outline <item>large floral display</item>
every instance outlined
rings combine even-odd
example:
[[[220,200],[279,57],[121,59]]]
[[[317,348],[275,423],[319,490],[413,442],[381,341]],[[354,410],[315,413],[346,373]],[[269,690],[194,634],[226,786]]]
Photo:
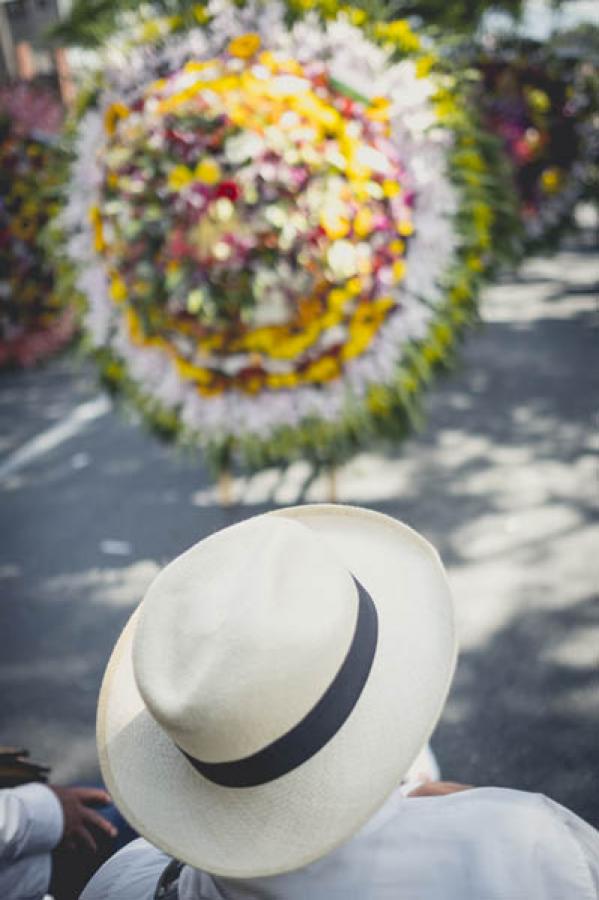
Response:
[[[531,41],[505,41],[483,53],[476,62],[482,74],[480,102],[489,128],[502,140],[512,167],[513,177],[520,203],[520,213],[528,241],[532,244],[544,243],[556,237],[571,220],[575,203],[585,191],[592,151],[588,118],[588,101],[579,79],[575,78],[576,69],[571,60],[561,59],[558,54]]]
[[[61,308],[54,286],[53,272],[40,241],[40,234],[53,210],[56,199],[57,181],[51,173],[56,154],[55,141],[62,123],[62,109],[54,94],[42,85],[22,83],[0,89],[0,368],[7,366],[28,366],[40,361],[64,346],[72,336],[75,324],[72,312]]]
[[[299,14],[278,2],[243,4],[215,1],[194,10],[195,27],[181,17],[138,20],[125,41],[111,42],[102,59],[102,74],[81,102],[67,202],[60,221],[78,289],[87,300],[86,329],[107,381],[140,408],[156,428],[202,447],[218,468],[236,459],[253,468],[304,454],[331,464],[378,437],[405,433],[417,395],[436,364],[445,360],[458,330],[472,314],[475,295],[489,256],[493,215],[489,201],[492,180],[456,82],[404,22],[371,23],[362,9]]]

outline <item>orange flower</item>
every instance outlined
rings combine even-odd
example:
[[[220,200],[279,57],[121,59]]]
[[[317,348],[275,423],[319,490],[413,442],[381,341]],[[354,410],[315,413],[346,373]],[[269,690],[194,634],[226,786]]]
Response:
[[[261,44],[261,40],[259,35],[255,33],[246,33],[231,40],[227,48],[230,55],[243,59],[247,59],[254,55],[258,50]]]

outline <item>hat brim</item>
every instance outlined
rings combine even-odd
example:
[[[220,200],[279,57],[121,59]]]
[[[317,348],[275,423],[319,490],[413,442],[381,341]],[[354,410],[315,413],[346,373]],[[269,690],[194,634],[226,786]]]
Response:
[[[365,586],[375,602],[379,619],[379,638],[370,676],[354,709],[337,734],[311,759],[275,781],[256,787],[235,789],[216,785],[197,772],[149,713],[136,687],[131,653],[137,613],[133,614],[119,638],[108,665],[100,693],[97,724],[98,748],[103,779],[122,814],[140,834],[169,854],[193,866],[215,874],[243,878],[273,875],[301,867],[326,854],[358,831],[397,786],[429,738],[444,705],[455,667],[456,643],[451,596],[445,572],[433,547],[410,528],[383,514],[354,507],[320,504],[284,509],[265,514],[290,517],[317,532],[340,562]]]

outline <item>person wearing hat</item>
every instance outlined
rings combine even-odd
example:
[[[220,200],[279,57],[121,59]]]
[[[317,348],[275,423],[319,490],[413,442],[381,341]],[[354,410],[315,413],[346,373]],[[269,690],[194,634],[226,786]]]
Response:
[[[596,900],[599,896],[599,834],[572,813],[542,795],[492,788],[458,790],[456,785],[430,785],[407,797],[398,786],[427,742],[443,709],[456,663],[456,638],[451,597],[445,572],[435,549],[412,529],[378,512],[338,505],[309,505],[267,513],[217,532],[178,557],[157,576],[120,636],[107,668],[99,700],[97,735],[102,774],[114,801],[142,839],[132,842],[104,865],[83,892],[81,900],[353,900]]]

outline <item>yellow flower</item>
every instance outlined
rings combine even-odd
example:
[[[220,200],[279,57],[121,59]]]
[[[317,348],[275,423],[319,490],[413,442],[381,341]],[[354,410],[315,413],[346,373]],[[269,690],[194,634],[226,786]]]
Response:
[[[203,6],[199,5],[195,5],[193,8],[193,13],[194,17],[199,24],[205,24],[209,18],[208,14],[206,10]]]
[[[106,132],[111,136],[114,134],[118,121],[129,116],[129,109],[122,103],[118,102],[110,105],[106,110],[104,116],[104,124]]]
[[[298,383],[298,377],[293,371],[288,373],[277,374],[273,373],[268,375],[267,384],[270,389],[281,389],[294,388]]]
[[[358,322],[354,322],[351,327],[349,339],[342,349],[343,360],[347,361],[356,357],[363,353],[369,346],[374,336],[375,330],[368,326],[364,327]]]
[[[264,386],[265,376],[261,374],[257,374],[250,377],[243,381],[239,386],[244,393],[253,394],[257,394]]]
[[[474,172],[469,172],[465,175],[464,179],[467,184],[474,187],[478,186],[481,183],[481,179],[480,175]]]
[[[213,64],[209,61],[190,60],[183,67],[185,72],[194,74],[203,72]],[[166,86],[167,82],[165,78],[153,83],[151,87],[151,92],[156,92],[161,90]]]
[[[328,295],[328,303],[330,308],[335,311],[341,311],[349,299],[348,291],[341,288],[333,288]]]
[[[167,84],[167,79],[163,78],[160,78],[150,84],[145,90],[145,96],[150,97],[154,94],[163,91]],[[187,66],[191,64],[187,64],[184,68],[187,72]]]
[[[109,380],[114,382],[122,379],[123,375],[123,366],[115,361],[112,361],[104,367],[104,374]]]
[[[449,325],[443,322],[438,322],[433,329],[433,336],[441,347],[446,348],[453,342],[454,335],[452,330]]]
[[[348,233],[350,229],[350,220],[335,210],[325,208],[322,212],[320,218],[320,223],[326,234],[332,240],[336,240],[345,237]]]
[[[339,8],[338,0],[318,0],[318,5],[322,14],[324,18],[333,18],[337,16]]]
[[[473,206],[472,210],[474,222],[477,229],[485,229],[489,227],[493,219],[493,214],[491,208],[486,203],[478,202]]]
[[[103,234],[103,224],[101,214],[99,208],[96,206],[92,206],[89,211],[89,219],[92,226],[94,241],[94,248],[97,253],[101,253],[105,250],[106,246]]]
[[[177,165],[169,172],[168,179],[168,185],[171,191],[179,191],[193,181],[194,176],[191,170],[187,167],[183,165]]]
[[[366,21],[367,15],[365,10],[351,7],[342,7],[343,11],[346,12],[350,20],[353,25],[360,26]]]
[[[441,121],[446,121],[451,120],[457,116],[459,111],[454,95],[448,90],[442,90],[437,93],[433,99],[436,113],[438,117]]]
[[[424,78],[428,76],[432,67],[437,63],[437,58],[432,54],[427,54],[420,57],[416,62],[416,76],[419,78]]]
[[[414,231],[414,227],[411,221],[407,220],[400,220],[397,225],[397,230],[399,234],[403,237],[408,237],[412,235]]]
[[[351,296],[356,296],[360,294],[362,290],[362,282],[360,278],[356,276],[356,277],[349,279],[345,287]]]
[[[525,91],[527,99],[531,105],[537,112],[544,113],[549,110],[551,106],[551,102],[546,92],[538,88],[528,87]]]
[[[392,269],[394,280],[398,282],[402,280],[405,276],[406,268],[406,263],[402,260],[396,260],[393,264]]]
[[[470,301],[471,295],[471,291],[467,280],[463,278],[451,289],[450,296],[452,302],[458,304],[466,303]]]
[[[111,280],[110,289],[110,294],[115,303],[121,303],[127,298],[127,287],[125,282],[118,274],[114,274]]]
[[[399,184],[395,181],[386,178],[383,182],[382,187],[384,196],[388,198],[392,198],[396,196],[401,192],[401,188]]]
[[[150,43],[159,39],[162,33],[161,20],[151,20],[143,24],[141,28],[140,34],[142,41]]]
[[[562,176],[560,170],[554,166],[544,170],[541,176],[541,184],[542,188],[545,192],[550,194],[559,191],[562,181]]]
[[[398,255],[404,252],[405,248],[405,242],[400,239],[396,239],[391,241],[389,245],[389,249],[393,254]]]
[[[210,384],[212,377],[210,372],[202,367],[196,366],[183,358],[176,355],[174,357],[179,374],[186,380],[194,381],[203,394],[202,388],[206,388],[206,393],[210,393]]]
[[[361,238],[368,236],[371,233],[373,225],[373,218],[371,210],[367,207],[361,207],[358,211],[354,219],[353,226],[355,234]]]
[[[456,155],[455,160],[458,164],[466,170],[473,172],[480,173],[485,171],[485,162],[481,155],[475,150],[470,150],[466,151],[462,151]]]
[[[478,256],[470,254],[466,261],[467,267],[472,271],[477,272],[481,272],[484,267],[481,259]]]
[[[378,23],[375,29],[375,33],[377,37],[383,40],[389,41],[404,52],[408,53],[416,51],[420,48],[420,40],[417,35],[413,32],[407,20],[403,19],[401,20],[396,20],[386,23]]]
[[[423,350],[423,356],[426,362],[430,364],[434,364],[440,361],[442,357],[442,353],[440,347],[436,343],[432,343],[425,346]]]
[[[231,40],[227,48],[230,55],[243,59],[247,59],[254,55],[258,50],[261,44],[261,40],[259,35],[255,33],[247,33]]]
[[[307,381],[311,382],[320,383],[332,380],[340,375],[340,364],[338,360],[328,356],[315,361],[308,368],[305,374]]]
[[[219,165],[213,159],[205,158],[197,164],[194,174],[197,180],[206,185],[214,185],[220,180],[221,172]]]
[[[379,96],[372,99],[369,106],[366,111],[367,117],[375,121],[388,121],[390,114],[390,108],[391,104],[389,98]]]

